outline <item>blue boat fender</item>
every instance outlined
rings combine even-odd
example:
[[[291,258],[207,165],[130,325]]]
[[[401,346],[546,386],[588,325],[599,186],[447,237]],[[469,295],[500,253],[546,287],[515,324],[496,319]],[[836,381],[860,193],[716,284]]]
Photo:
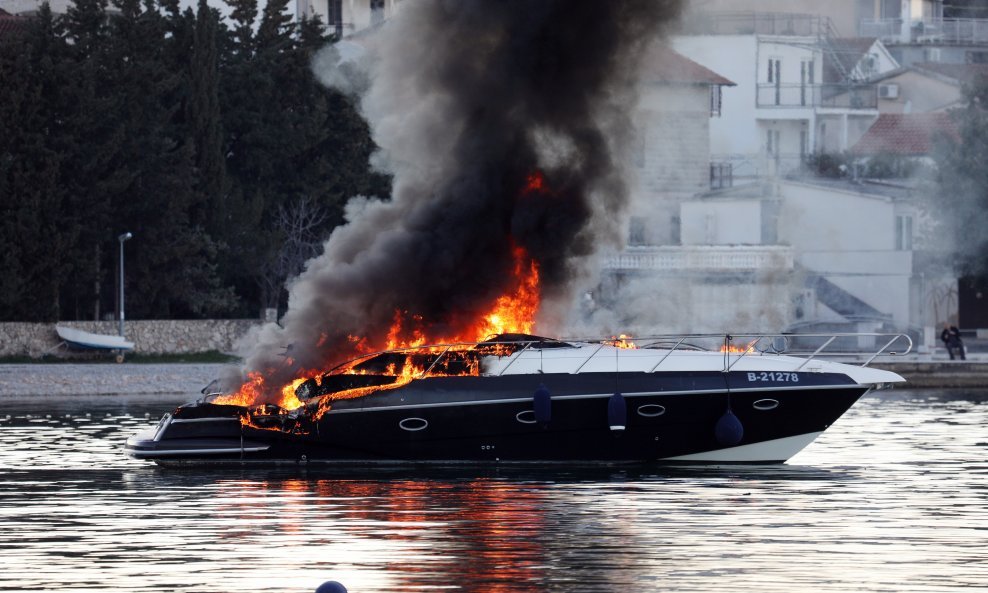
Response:
[[[327,581],[321,585],[317,588],[315,593],[347,593],[347,589],[340,583],[336,581]]]
[[[608,423],[612,431],[621,431],[625,430],[627,423],[627,405],[625,399],[621,394],[616,392],[608,399]]]
[[[550,392],[544,384],[540,384],[533,396],[533,407],[536,421],[545,425],[549,423],[551,419],[551,396]]]
[[[738,418],[733,413],[729,407],[716,423],[714,432],[717,442],[723,446],[734,446],[741,442],[744,432],[742,424]]]

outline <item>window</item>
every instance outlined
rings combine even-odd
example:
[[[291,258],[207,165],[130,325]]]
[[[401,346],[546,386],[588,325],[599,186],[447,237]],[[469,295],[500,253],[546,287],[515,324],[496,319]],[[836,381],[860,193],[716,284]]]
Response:
[[[779,157],[780,131],[778,130],[774,130],[768,129],[766,137],[766,151],[768,155]]]
[[[896,250],[901,251],[905,251],[912,250],[913,228],[913,220],[912,216],[906,215],[898,215],[895,220],[896,227],[895,232]]]
[[[628,241],[630,246],[640,246],[645,244],[645,221],[640,217],[631,217],[629,227],[629,237]]]
[[[383,22],[384,18],[385,0],[370,0],[371,20],[371,24],[377,24]]]
[[[633,133],[631,140],[632,146],[631,145],[632,159],[636,167],[640,169],[645,167],[646,161],[645,151],[646,147],[645,132],[646,134],[645,122],[640,122]]]
[[[781,59],[777,58],[769,58],[768,63],[767,82],[777,84],[781,83],[780,77]]]
[[[878,56],[875,54],[868,54],[863,56],[860,63],[860,70],[863,77],[867,78],[872,76],[877,73]]]
[[[342,0],[328,0],[327,5],[326,25],[330,28],[335,29],[335,34],[339,37],[343,35],[342,7]]]
[[[981,64],[988,63],[988,52],[982,51],[965,51],[965,59],[966,63],[970,63]]]
[[[710,163],[710,189],[717,189],[733,187],[733,167],[731,163]]]
[[[713,117],[720,117],[721,113],[722,95],[722,87],[719,85],[710,85],[710,115]]]
[[[808,87],[813,88],[815,78],[814,69],[815,71],[814,60],[810,59],[801,61],[800,84],[800,104],[803,106],[807,105],[807,93]]]
[[[770,84],[774,84],[774,105],[781,105],[781,75],[780,71],[781,67],[781,60],[777,58],[770,58],[768,61],[768,81]]]

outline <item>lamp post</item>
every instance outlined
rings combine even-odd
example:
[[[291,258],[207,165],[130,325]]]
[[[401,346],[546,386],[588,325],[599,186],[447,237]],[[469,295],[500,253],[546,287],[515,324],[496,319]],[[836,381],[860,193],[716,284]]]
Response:
[[[120,244],[119,279],[119,335],[124,337],[124,323],[125,319],[124,306],[124,242],[132,238],[132,233],[128,232],[118,235],[118,240]]]

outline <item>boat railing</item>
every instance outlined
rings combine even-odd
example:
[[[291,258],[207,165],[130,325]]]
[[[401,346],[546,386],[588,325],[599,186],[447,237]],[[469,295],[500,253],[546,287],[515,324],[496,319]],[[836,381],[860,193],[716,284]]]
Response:
[[[557,340],[545,338],[500,340],[490,339],[482,341],[430,345],[396,349],[366,354],[336,368],[329,374],[351,372],[362,363],[381,355],[406,354],[425,355],[426,363],[417,374],[422,377],[432,374],[444,359],[459,354],[508,358],[507,362],[495,372],[501,376],[527,352],[552,348],[566,348],[596,346],[579,364],[573,373],[579,373],[603,351],[609,356],[614,356],[614,348],[603,350],[608,346],[617,347],[618,352],[649,349],[663,351],[662,356],[647,372],[657,372],[671,355],[692,352],[722,352],[724,357],[723,372],[729,372],[741,360],[747,356],[770,355],[783,355],[805,359],[795,370],[802,370],[815,359],[840,358],[863,362],[859,366],[866,367],[880,357],[904,356],[912,351],[913,341],[906,333],[830,333],[720,334],[699,333],[693,334],[652,335],[643,337],[582,338]]]
[[[914,346],[912,340],[906,333],[857,333],[824,333],[732,334],[687,334],[626,338],[622,340],[637,347],[665,350],[664,354],[649,372],[656,372],[673,353],[689,350],[721,351],[724,355],[724,372],[730,371],[745,356],[768,354],[792,356],[805,359],[795,370],[801,370],[813,360],[821,358],[839,358],[861,361],[860,366],[867,367],[879,357],[894,357],[909,354]],[[581,365],[581,369],[598,352],[596,351]]]

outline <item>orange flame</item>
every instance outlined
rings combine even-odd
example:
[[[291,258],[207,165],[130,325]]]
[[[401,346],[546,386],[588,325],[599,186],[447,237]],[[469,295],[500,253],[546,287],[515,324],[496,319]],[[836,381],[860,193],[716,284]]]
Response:
[[[524,193],[541,192],[545,191],[547,188],[544,174],[540,171],[534,171],[527,176],[525,190],[524,188]]]
[[[754,351],[754,346],[758,340],[756,339],[743,346],[736,346],[732,344],[725,344],[720,347],[719,351],[723,353],[742,354],[750,353]]]
[[[540,304],[539,271],[536,262],[529,257],[523,248],[517,246],[513,249],[514,265],[514,276],[518,285],[514,292],[500,296],[489,313],[484,316],[474,333],[474,340],[479,341],[493,334],[510,333],[532,333],[535,317]]]
[[[379,350],[417,348],[427,343],[447,343],[480,342],[493,335],[505,333],[532,333],[535,323],[535,318],[541,303],[540,275],[538,262],[521,246],[513,245],[511,249],[513,263],[511,284],[494,302],[487,312],[479,316],[460,336],[427,336],[423,328],[423,317],[412,312],[395,309],[393,321],[387,333],[380,342],[370,336],[348,335],[349,346],[355,354],[369,354]],[[423,375],[428,369],[415,365],[410,352],[394,382],[383,385],[357,388],[335,392],[320,404],[318,415],[328,409],[330,401],[360,397],[371,393],[398,388]],[[213,403],[248,407],[262,401],[271,391],[265,384],[266,373],[252,371],[237,392],[218,397]],[[278,389],[278,401],[273,403],[287,410],[294,410],[304,405],[295,395],[295,390],[308,379],[321,377],[325,370],[309,369],[296,372],[296,379]],[[544,174],[538,170],[528,175],[522,194],[545,193],[548,189]],[[355,365],[333,373],[363,374]],[[478,374],[480,369],[475,365],[462,372]],[[328,339],[325,333],[319,337],[320,346]],[[291,366],[293,362],[286,357],[285,365]],[[450,374],[441,370],[436,371],[441,374]]]
[[[633,336],[621,334],[618,336],[612,336],[610,343],[616,347],[626,349],[636,349],[638,348],[637,344],[633,341]]]

